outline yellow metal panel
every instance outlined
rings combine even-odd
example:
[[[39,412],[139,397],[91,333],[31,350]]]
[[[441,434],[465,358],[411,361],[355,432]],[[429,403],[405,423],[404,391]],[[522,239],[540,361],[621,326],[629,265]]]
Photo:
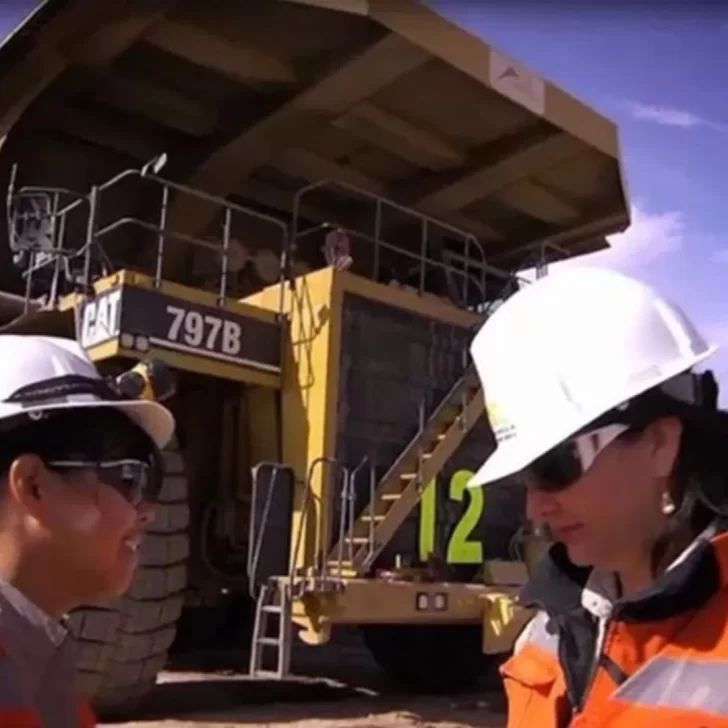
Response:
[[[111,289],[120,284],[123,284],[130,272],[125,270],[121,270],[104,278],[98,280],[94,282],[92,287],[95,293],[99,294]],[[82,294],[78,293],[72,293],[60,298],[58,304],[58,308],[63,311],[72,309],[81,304],[86,297]]]
[[[87,349],[87,353],[92,361],[102,361],[111,358],[120,354],[120,348],[117,340],[111,340]]]
[[[319,464],[313,469],[306,518],[301,518],[305,480],[312,466],[323,458],[334,458],[336,441],[343,303],[345,294],[350,293],[458,326],[471,327],[483,320],[480,315],[459,309],[433,296],[421,296],[413,292],[376,283],[349,273],[327,268],[297,278],[294,291],[288,285],[283,295],[283,309],[289,317],[290,337],[283,355],[283,406],[282,462],[294,468],[299,482],[294,510],[292,557],[298,567],[310,567],[329,553],[332,504],[332,494],[329,489],[334,472],[328,464]],[[246,304],[276,312],[281,308],[281,287],[275,284],[244,299]],[[302,534],[298,535],[302,523]]]
[[[228,298],[222,306],[218,306],[218,296],[214,293],[200,289],[190,287],[170,281],[162,281],[158,290],[164,294],[192,302],[196,302],[204,305],[213,306],[248,317],[255,318],[265,322],[276,323],[276,309],[266,310],[258,306],[249,304],[248,299],[239,302]],[[153,277],[127,269],[120,272],[122,284],[144,288],[154,288]],[[99,286],[109,279],[97,282]],[[276,291],[281,289],[275,286]],[[97,287],[97,291],[103,290]]]
[[[246,389],[244,393],[247,440],[250,456],[251,466],[264,461],[277,461],[281,460],[280,425],[278,421],[277,391],[262,387],[251,387]]]
[[[329,457],[334,457],[336,450],[338,401],[342,336],[343,297],[344,293],[341,276],[338,271],[331,269],[330,300],[329,335],[327,358],[327,370],[324,433],[324,439],[322,452]],[[324,546],[325,551],[329,550]]]
[[[346,579],[335,589],[313,588],[294,601],[292,607],[292,621],[303,628],[298,637],[307,644],[314,645],[326,644],[330,637],[332,624],[482,624],[482,652],[488,654],[503,654],[511,649],[516,638],[533,615],[533,611],[519,607],[516,597],[517,589],[509,586],[442,582],[425,582],[379,579]]]
[[[301,625],[314,614],[324,621],[328,621],[332,624],[411,623],[431,624],[436,623],[482,623],[490,602],[497,602],[500,608],[489,616],[494,620],[500,614],[504,621],[514,614],[509,614],[505,605],[514,601],[518,589],[512,587],[450,582],[425,582],[379,579],[348,579],[343,581],[340,589],[309,591],[303,600],[294,602],[293,617]]]
[[[267,372],[209,359],[195,355],[186,354],[152,346],[149,350],[143,352],[133,349],[129,349],[119,346],[114,354],[138,360],[153,358],[162,360],[169,366],[175,369],[192,372],[207,376],[220,378],[279,390],[281,386],[281,378],[279,374]],[[95,356],[95,361],[112,355]],[[101,349],[105,344],[95,348]]]
[[[338,367],[338,343],[334,340],[339,330],[340,310],[337,306],[333,289],[333,270],[326,268],[296,279],[294,288],[286,287],[283,298],[283,308],[289,318],[289,338],[283,354],[283,408],[282,461],[293,468],[297,477],[297,484],[292,531],[292,557],[297,566],[305,568],[314,564],[327,545],[330,525],[330,495],[326,490],[328,479],[323,466],[316,466],[311,474],[309,495],[306,516],[302,517],[304,485],[312,465],[321,457],[332,457],[335,437],[335,403],[330,395]],[[244,299],[246,303],[272,311],[280,310],[281,288],[276,284]]]
[[[345,272],[335,272],[335,278],[343,291],[351,293],[395,307],[400,308],[450,324],[465,327],[470,327],[484,320],[483,316],[456,307],[447,301],[431,294],[420,295],[415,291],[393,286],[385,285]]]

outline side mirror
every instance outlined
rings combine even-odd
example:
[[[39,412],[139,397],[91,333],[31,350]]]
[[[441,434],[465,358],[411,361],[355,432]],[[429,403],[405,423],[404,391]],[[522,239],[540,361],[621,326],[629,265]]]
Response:
[[[9,244],[11,251],[17,254],[24,252],[41,252],[50,253],[54,247],[53,233],[54,233],[53,217],[50,198],[47,194],[37,193],[33,194],[18,194],[11,198],[9,211]]]

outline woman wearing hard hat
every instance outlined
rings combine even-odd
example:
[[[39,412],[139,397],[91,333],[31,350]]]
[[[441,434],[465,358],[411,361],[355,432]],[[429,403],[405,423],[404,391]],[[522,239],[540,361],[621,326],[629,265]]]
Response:
[[[76,656],[62,619],[74,607],[106,600],[125,592],[132,579],[143,529],[151,518],[151,505],[162,478],[160,450],[172,436],[175,422],[169,411],[158,403],[129,398],[103,380],[76,342],[42,336],[0,335],[0,728],[95,726],[95,720],[88,706],[75,695]]]
[[[513,295],[484,325],[473,340],[471,352],[482,383],[497,447],[470,483],[475,488],[511,476],[526,484],[527,519],[546,527],[555,541],[534,571],[521,596],[521,604],[536,611],[502,670],[508,701],[508,728],[713,728],[728,727],[728,532],[723,514],[728,512],[728,414],[716,410],[716,381],[693,370],[714,351],[682,312],[644,284],[611,271],[575,268],[549,276]]]

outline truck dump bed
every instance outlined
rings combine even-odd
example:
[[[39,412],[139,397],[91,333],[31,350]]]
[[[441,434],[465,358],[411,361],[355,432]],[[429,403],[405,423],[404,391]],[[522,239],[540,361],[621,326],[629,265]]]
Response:
[[[568,94],[414,0],[237,0],[123,3],[123,10],[94,0],[48,1],[0,47],[0,62],[7,70],[0,82],[0,179],[7,179],[11,163],[19,162],[21,184],[61,186],[85,193],[92,184],[165,151],[169,156],[168,176],[186,184],[289,219],[294,192],[309,184],[333,179],[393,199],[477,236],[491,264],[517,269],[546,241],[573,255],[604,248],[604,236],[626,228],[629,221],[616,126]],[[204,205],[172,199],[169,209],[170,226],[191,236],[206,232],[215,212]],[[0,289],[21,291],[20,279],[8,261],[7,246],[0,240]],[[302,206],[301,214],[316,222],[331,219],[330,201],[322,195]],[[139,252],[128,239],[115,245],[110,257],[121,266],[138,260]],[[189,263],[182,246],[169,246],[167,265],[179,272]],[[150,203],[142,197],[135,200],[136,214]]]

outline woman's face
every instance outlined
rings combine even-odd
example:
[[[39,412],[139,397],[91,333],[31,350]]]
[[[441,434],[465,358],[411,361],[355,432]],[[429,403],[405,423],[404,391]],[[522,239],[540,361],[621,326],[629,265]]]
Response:
[[[550,527],[555,540],[564,544],[572,561],[578,565],[593,566],[608,570],[619,570],[630,561],[650,554],[653,545],[665,528],[666,518],[662,511],[663,494],[668,490],[672,471],[679,448],[681,426],[677,420],[666,418],[653,423],[640,434],[616,440],[602,450],[586,473],[569,487],[559,492],[546,492],[528,487],[526,500],[527,518]]]

